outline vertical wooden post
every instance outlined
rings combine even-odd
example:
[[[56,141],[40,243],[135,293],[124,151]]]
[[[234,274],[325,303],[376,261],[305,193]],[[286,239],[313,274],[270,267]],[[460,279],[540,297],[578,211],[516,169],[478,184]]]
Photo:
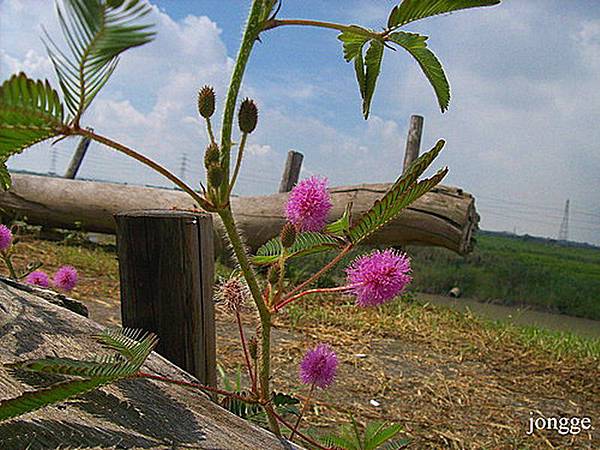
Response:
[[[279,193],[282,193],[291,191],[298,181],[303,159],[302,153],[291,150],[288,153],[286,162],[284,170],[279,188]]]
[[[409,129],[407,137],[403,166],[403,172],[405,172],[412,162],[419,157],[423,125],[424,117],[417,115],[412,115],[410,121]]]
[[[87,137],[82,137],[71,160],[68,168],[64,176],[64,178],[74,179],[82,163],[86,153],[91,141],[91,139]],[[89,129],[87,130],[93,131],[93,129]]]
[[[196,214],[167,210],[145,210],[124,212],[115,215],[117,227],[117,242],[120,277],[122,321],[124,327],[138,328],[156,333],[160,338],[156,351],[172,362],[195,376],[203,383],[212,386],[216,386],[216,344],[212,288],[214,280],[214,257],[212,217],[208,214]]]

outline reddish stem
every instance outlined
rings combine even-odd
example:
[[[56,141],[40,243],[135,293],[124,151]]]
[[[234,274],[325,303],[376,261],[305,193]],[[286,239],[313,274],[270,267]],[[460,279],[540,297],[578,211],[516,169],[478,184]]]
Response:
[[[239,311],[236,310],[235,313],[238,326],[239,333],[245,359],[249,377],[252,387],[252,392],[256,394],[256,384],[255,379],[250,361],[249,353],[247,347],[246,340],[244,335],[243,328]]]
[[[289,440],[292,441],[294,436],[295,435],[297,431],[303,416],[304,416],[307,410],[310,403],[311,398],[314,391],[315,385],[316,384],[312,383],[311,386],[308,396],[305,401],[304,404],[303,408],[290,435],[290,436]]]
[[[329,450],[329,448],[322,445],[310,437],[298,431],[295,433],[302,439],[319,449],[324,450]],[[281,416],[276,412],[272,411],[273,416],[280,422],[288,428],[291,429],[293,428],[289,422],[288,422]]]
[[[151,374],[140,371],[134,375],[138,378],[146,378],[169,383],[187,387],[190,387],[230,397],[235,398],[246,403],[260,404],[261,402],[256,399],[251,398],[217,388],[201,384],[201,383],[188,382]]]
[[[328,288],[317,288],[304,291],[292,296],[287,298],[274,307],[274,311],[276,312],[280,311],[283,307],[297,299],[310,294],[322,293],[323,294],[331,293],[342,292],[349,290],[352,286],[340,286],[342,287]]]

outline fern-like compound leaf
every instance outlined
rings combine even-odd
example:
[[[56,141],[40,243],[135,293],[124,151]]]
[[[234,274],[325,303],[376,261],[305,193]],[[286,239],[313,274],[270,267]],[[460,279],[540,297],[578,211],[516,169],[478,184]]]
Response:
[[[450,99],[450,86],[441,64],[433,52],[427,48],[426,42],[429,37],[413,33],[401,32],[394,32],[389,35],[389,39],[393,42],[399,45],[412,55],[419,65],[432,86],[435,92],[440,108],[442,112],[447,111]]]
[[[56,91],[49,85],[48,81],[32,80],[22,72],[17,75],[13,75],[0,86],[0,161],[2,165],[0,169],[0,181],[4,188],[10,187],[10,177],[6,168],[6,162],[8,158],[41,141],[60,135],[65,130],[64,113],[63,106]]]
[[[387,443],[402,430],[402,426],[397,424],[393,424],[385,427],[385,423],[375,423],[376,425],[369,428],[370,423],[365,430],[364,446],[365,450],[374,450]]]
[[[288,258],[297,257],[332,249],[339,247],[342,242],[339,238],[327,234],[315,232],[304,232],[298,234],[294,243],[288,250]],[[252,262],[257,265],[267,265],[276,262],[283,252],[283,248],[279,236],[270,240],[258,249],[257,254],[252,257]]]
[[[347,204],[343,214],[339,219],[327,225],[323,230],[325,233],[340,237],[342,238],[346,236],[350,227],[351,221],[351,216],[352,202]]]
[[[499,4],[501,0],[405,0],[393,8],[388,19],[388,28],[393,29],[417,20],[432,16],[469,8],[491,6]]]
[[[138,21],[151,11],[151,7],[146,3],[139,0],[64,0],[64,9],[57,6],[59,21],[70,52],[69,56],[46,34],[46,48],[57,73],[66,104],[76,122],[111,76],[117,65],[118,56],[128,49],[151,42],[155,34],[151,24],[142,24]]]
[[[113,372],[115,364],[119,362],[113,358],[110,362],[106,360],[97,362],[95,361],[82,361],[66,358],[48,358],[7,365],[9,369],[17,369],[50,374],[54,374],[83,377],[88,378],[103,377],[107,377]]]
[[[92,378],[94,379],[72,380],[58,383],[46,388],[26,392],[18,397],[0,402],[0,422],[6,420],[10,419],[46,406],[61,402],[69,398],[83,394],[113,381],[111,378]]]
[[[417,183],[418,177],[423,173],[439,153],[444,145],[444,141],[440,140],[433,149],[416,159],[381,199],[377,200],[371,209],[364,213],[350,229],[347,235],[353,244],[357,244],[378,230],[396,217],[406,207],[438,184],[447,174],[448,168],[439,171],[432,177]]]

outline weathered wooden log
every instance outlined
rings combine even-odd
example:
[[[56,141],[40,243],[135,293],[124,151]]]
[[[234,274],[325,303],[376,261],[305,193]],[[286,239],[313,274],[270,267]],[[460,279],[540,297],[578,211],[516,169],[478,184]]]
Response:
[[[47,407],[10,420],[0,423],[0,446],[3,450],[71,448],[149,448],[161,449],[184,448],[207,449],[299,449],[294,445],[280,441],[273,435],[230,413],[211,401],[203,393],[180,386],[150,380],[132,379],[107,386],[84,395],[77,401]],[[102,329],[98,324],[66,309],[50,303],[34,294],[0,282],[0,401],[16,397],[48,381],[57,382],[56,377],[10,372],[2,365],[16,362],[53,356],[81,359],[91,359],[108,353],[92,337]],[[143,366],[143,371],[183,381],[198,382],[193,377],[153,352]]]
[[[195,207],[192,200],[181,191],[116,184],[64,179],[20,174],[13,174],[13,186],[8,192],[0,193],[0,208],[14,210],[26,216],[29,223],[66,228],[79,228],[90,231],[115,233],[113,214],[123,210],[169,208],[189,209]],[[390,245],[424,245],[445,247],[461,254],[469,253],[473,244],[472,235],[477,228],[478,220],[473,196],[455,187],[439,186],[418,200],[371,238],[371,243]],[[248,245],[254,249],[278,234],[284,222],[283,209],[288,194],[274,194],[266,196],[232,198],[232,208]],[[366,184],[331,188],[331,194],[333,206],[329,219],[340,217],[348,201],[353,201],[353,216],[358,217],[389,189],[390,184]],[[220,221],[216,221],[217,228],[221,227]]]

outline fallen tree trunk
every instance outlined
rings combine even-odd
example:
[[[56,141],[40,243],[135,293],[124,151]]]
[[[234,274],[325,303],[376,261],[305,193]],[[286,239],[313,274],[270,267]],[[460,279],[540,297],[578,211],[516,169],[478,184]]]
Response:
[[[19,174],[12,174],[13,186],[8,192],[0,193],[0,207],[18,212],[26,217],[29,223],[72,229],[109,233],[115,233],[114,213],[126,210],[169,208],[191,209],[196,206],[186,194],[180,191],[164,189]],[[458,188],[439,186],[415,202],[396,219],[371,238],[370,243],[390,245],[409,245],[413,244],[445,247],[462,255],[472,250],[472,236],[477,227],[479,217],[475,210],[474,197]],[[264,196],[232,198],[232,208],[248,245],[254,249],[278,234],[284,222],[283,209],[288,194],[283,193]],[[391,184],[366,184],[331,188],[331,194],[333,206],[329,219],[339,218],[348,202],[353,201],[353,217],[358,217],[386,192]],[[217,228],[222,226],[216,220]]]

